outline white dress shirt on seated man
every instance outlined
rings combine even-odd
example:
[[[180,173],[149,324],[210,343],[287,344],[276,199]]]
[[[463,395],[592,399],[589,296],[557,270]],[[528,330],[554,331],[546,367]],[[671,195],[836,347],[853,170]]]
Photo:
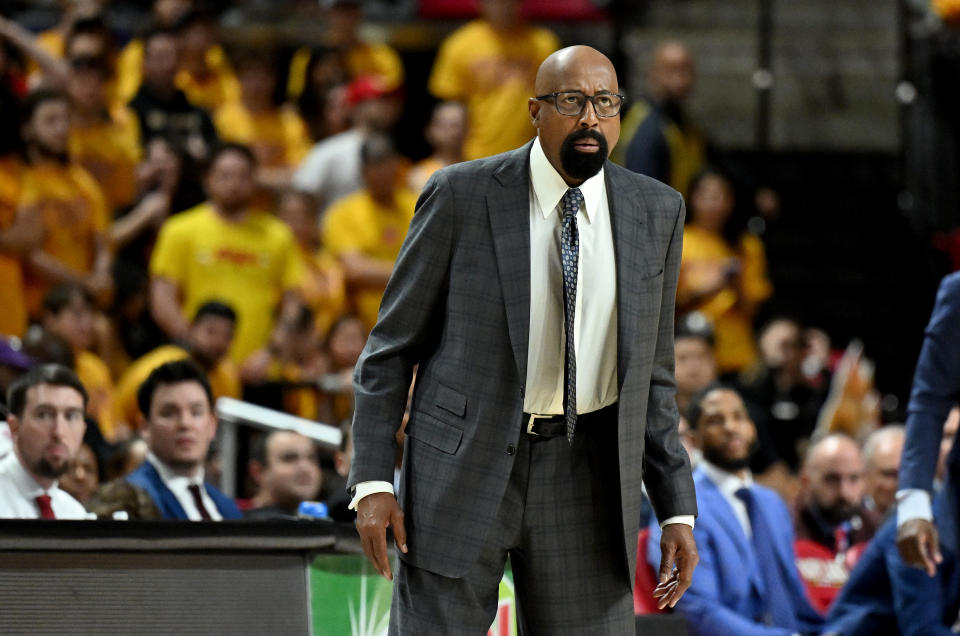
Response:
[[[203,504],[212,520],[221,521],[222,517],[215,503],[208,494],[204,484],[205,473],[202,467],[191,477],[183,476],[176,473],[168,467],[158,458],[152,452],[148,452],[147,459],[157,471],[165,486],[174,494],[190,521],[201,521],[203,518],[189,489],[191,485],[198,485]]]
[[[15,452],[11,450],[0,461],[0,518],[11,519],[37,519],[42,516],[36,498],[45,494],[50,497],[50,504],[56,519],[85,519],[91,516],[79,502],[70,495],[59,488],[56,481],[47,489],[42,488],[24,468]]]

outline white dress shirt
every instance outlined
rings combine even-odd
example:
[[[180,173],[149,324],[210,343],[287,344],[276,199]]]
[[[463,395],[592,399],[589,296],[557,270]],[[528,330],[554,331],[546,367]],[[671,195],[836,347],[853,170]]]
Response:
[[[201,466],[191,478],[177,474],[168,467],[151,452],[148,452],[147,459],[157,471],[167,488],[173,493],[185,512],[189,520],[199,521],[203,519],[188,488],[195,484],[199,486],[202,502],[212,520],[221,521],[222,517],[215,503],[208,494],[204,485],[204,471]]]
[[[96,518],[92,513],[88,513],[80,503],[70,495],[59,488],[56,481],[49,489],[44,489],[22,466],[16,452],[10,451],[0,462],[0,518],[11,519],[40,519],[40,512],[35,498],[44,494],[50,496],[52,509],[57,519],[81,519]]]
[[[562,200],[569,187],[544,154],[539,139],[535,139],[530,152],[530,316],[524,412],[549,415],[563,414],[565,350],[565,329],[560,242],[562,215]],[[577,216],[579,240],[577,287],[575,305],[574,338],[577,375],[577,412],[586,414],[617,402],[617,329],[615,252],[603,168],[579,186],[584,199]]]
[[[746,476],[743,480],[735,474],[722,469],[703,459],[699,466],[706,474],[709,479],[713,482],[730,505],[747,538],[752,540],[752,528],[749,518],[749,514],[745,502],[736,496],[736,492],[742,488],[749,488],[753,485],[752,474],[746,470]]]
[[[525,412],[546,415],[563,413],[565,350],[565,331],[560,243],[563,198],[569,187],[549,161],[536,137],[530,151],[530,186],[529,209],[530,237],[530,313],[527,370],[523,408]],[[574,341],[577,370],[577,413],[589,413],[613,404],[618,400],[617,375],[617,312],[615,251],[603,168],[579,186],[584,199],[577,216],[579,240],[577,293],[575,303]],[[349,508],[353,509],[364,496],[381,492],[394,493],[392,485],[384,480],[357,483]],[[668,518],[661,525],[683,523],[692,527],[695,523],[692,514]]]

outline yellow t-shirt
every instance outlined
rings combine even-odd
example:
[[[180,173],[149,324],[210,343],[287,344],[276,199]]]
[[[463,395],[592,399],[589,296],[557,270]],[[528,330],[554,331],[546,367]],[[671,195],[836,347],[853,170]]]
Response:
[[[757,354],[752,326],[753,316],[747,314],[737,305],[741,300],[756,303],[762,302],[771,296],[773,288],[766,274],[766,260],[762,242],[754,235],[744,234],[740,239],[737,251],[733,250],[721,236],[689,224],[684,231],[681,271],[678,286],[678,295],[704,288],[708,270],[723,268],[730,258],[738,258],[740,265],[739,284],[733,289],[725,289],[697,308],[714,322],[716,360],[721,373],[738,371],[754,363]]]
[[[113,383],[108,366],[100,357],[86,350],[75,352],[75,368],[77,376],[85,388],[88,394],[88,402],[87,411],[90,416],[96,419],[102,433],[108,439],[112,439],[114,432],[113,405]]]
[[[306,273],[301,290],[301,296],[304,302],[314,313],[317,332],[323,338],[335,320],[347,310],[346,288],[344,271],[337,258],[324,249],[311,254],[298,245],[301,257],[306,267]]]
[[[124,373],[117,384],[114,394],[114,421],[126,423],[133,430],[137,430],[140,413],[137,398],[137,390],[153,370],[165,363],[189,358],[189,353],[181,347],[174,345],[164,345],[151,351],[133,362]],[[237,366],[229,359],[225,357],[208,375],[214,398],[225,397],[240,398],[241,388]]]
[[[406,188],[399,188],[396,193],[395,205],[388,209],[377,204],[365,189],[342,198],[331,205],[324,218],[323,227],[323,242],[330,253],[338,257],[346,253],[359,252],[368,257],[388,261],[396,259],[414,213],[417,195]],[[360,288],[349,290],[353,306],[369,330],[376,322],[383,289]]]
[[[136,167],[141,158],[140,133],[136,116],[126,106],[113,108],[109,118],[95,125],[81,127],[75,124],[71,128],[69,147],[70,156],[89,172],[101,187],[108,207],[113,210],[132,203],[136,195]]]
[[[23,336],[27,326],[27,311],[22,268],[20,259],[17,255],[0,251],[0,335],[8,335]],[[13,223],[16,216],[20,187],[20,175],[23,167],[15,156],[0,158],[0,231],[7,230]]]
[[[193,76],[184,70],[179,71],[175,80],[176,86],[185,93],[189,101],[194,105],[211,111],[232,100],[239,98],[240,92],[240,85],[228,61],[226,53],[220,45],[214,45],[206,52],[206,63],[210,73],[207,77],[201,79]],[[120,54],[117,63],[117,79],[115,91],[119,102],[127,103],[137,94],[142,81],[143,43],[141,39],[135,39],[130,41]]]
[[[52,161],[26,167],[22,174],[18,214],[41,214],[44,231],[42,250],[76,272],[84,274],[91,272],[94,264],[96,239],[107,231],[109,220],[107,206],[100,188],[87,171],[73,163],[64,165]],[[25,277],[28,312],[32,315],[38,315],[43,297],[51,286],[50,282],[27,270]]]
[[[529,141],[536,134],[529,117],[527,102],[534,94],[536,72],[543,60],[558,47],[559,43],[555,35],[543,28],[527,27],[507,36],[496,34],[484,20],[475,20],[455,31],[442,44],[429,80],[429,89],[437,98],[458,100],[468,104],[469,130],[465,145],[465,159],[474,159],[514,149]]]
[[[268,168],[294,167],[299,164],[310,148],[310,138],[302,119],[292,108],[283,107],[260,113],[252,113],[239,99],[223,105],[215,112],[214,121],[218,135],[222,141],[240,143],[250,146],[256,156],[260,166]]]
[[[182,297],[184,315],[192,317],[200,305],[208,300],[220,300],[231,306],[237,314],[238,321],[230,356],[238,364],[268,341],[274,322],[274,315],[284,291],[298,289],[303,277],[303,267],[291,233],[287,226],[271,215],[260,211],[250,211],[240,222],[228,222],[218,215],[208,202],[170,218],[162,227],[150,263],[150,275],[163,277],[177,283]]]

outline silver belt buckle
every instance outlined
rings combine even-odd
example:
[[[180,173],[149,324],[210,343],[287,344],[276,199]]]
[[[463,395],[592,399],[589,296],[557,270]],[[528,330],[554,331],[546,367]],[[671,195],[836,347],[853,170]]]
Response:
[[[531,435],[541,436],[533,430],[534,423],[539,419],[545,419],[552,416],[546,416],[535,414],[530,414],[526,428],[526,432]]]

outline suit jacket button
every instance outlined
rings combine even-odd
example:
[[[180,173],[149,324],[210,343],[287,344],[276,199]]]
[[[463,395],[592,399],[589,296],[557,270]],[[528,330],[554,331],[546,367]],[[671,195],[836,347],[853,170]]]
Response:
[[[516,448],[514,444],[508,444],[507,446],[506,453],[511,456],[515,455],[516,451]]]

